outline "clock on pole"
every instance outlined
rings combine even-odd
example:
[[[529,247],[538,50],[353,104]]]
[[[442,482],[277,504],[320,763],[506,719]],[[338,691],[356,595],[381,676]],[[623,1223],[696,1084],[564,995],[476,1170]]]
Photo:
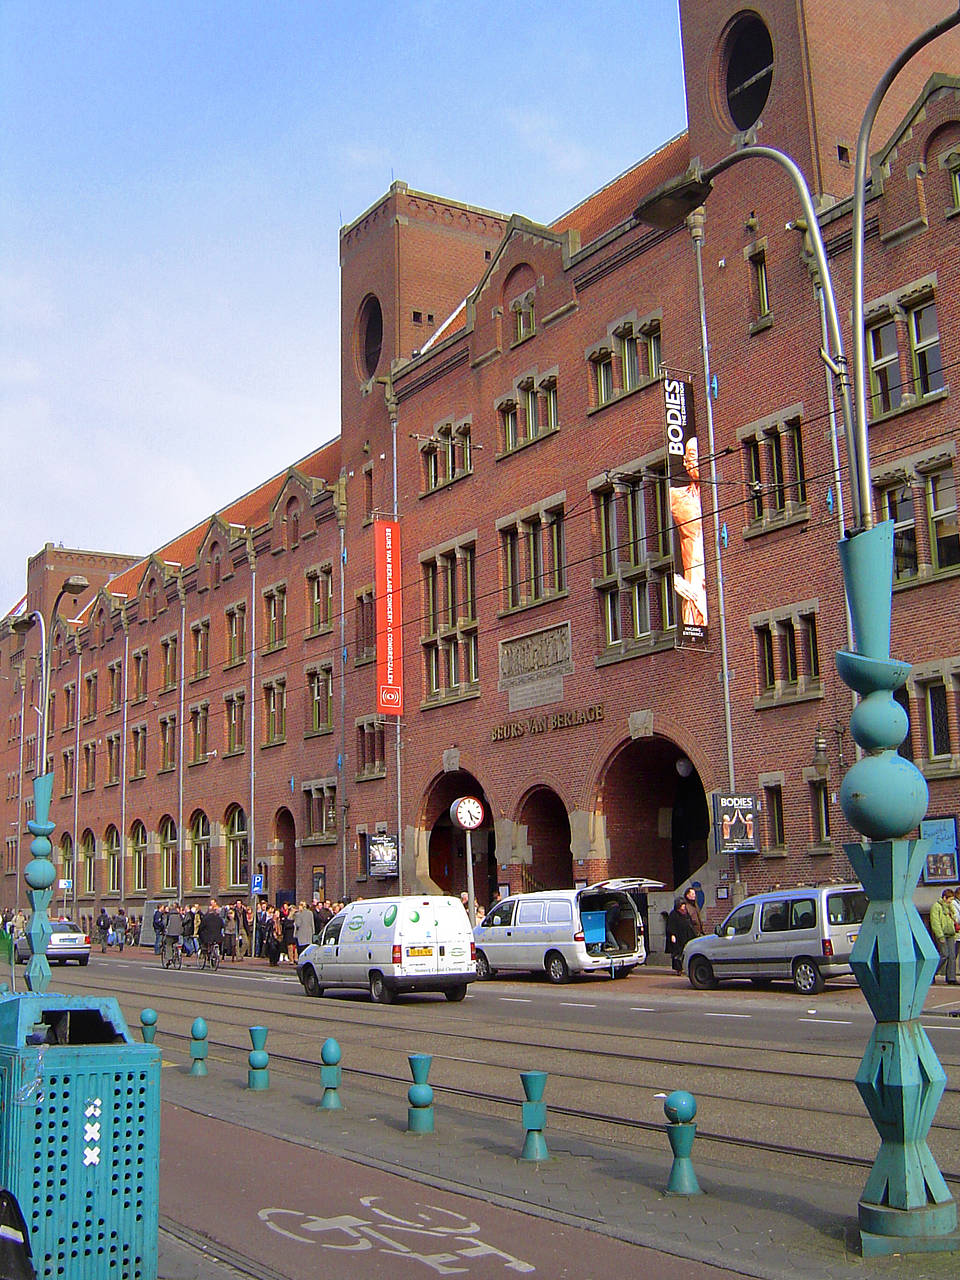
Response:
[[[451,823],[465,832],[466,842],[466,877],[467,909],[471,925],[476,927],[476,911],[471,832],[483,823],[484,809],[483,803],[475,796],[464,796],[455,800],[450,808]]]

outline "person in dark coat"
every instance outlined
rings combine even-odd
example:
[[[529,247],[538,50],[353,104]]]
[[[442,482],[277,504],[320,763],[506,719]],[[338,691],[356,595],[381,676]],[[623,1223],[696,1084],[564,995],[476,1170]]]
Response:
[[[673,910],[668,914],[666,928],[667,948],[671,955],[673,970],[679,974],[683,972],[683,950],[687,942],[696,935],[696,930],[687,912],[687,905],[683,898],[676,900]]]

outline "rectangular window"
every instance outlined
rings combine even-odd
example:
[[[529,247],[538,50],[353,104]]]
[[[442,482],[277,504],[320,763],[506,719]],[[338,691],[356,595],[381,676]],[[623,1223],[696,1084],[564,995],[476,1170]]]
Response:
[[[228,666],[244,661],[246,650],[246,605],[240,604],[226,611],[228,642]]]
[[[601,592],[603,615],[604,641],[606,647],[611,647],[619,644],[621,637],[620,608],[620,592],[617,588]]]
[[[71,683],[64,686],[64,729],[74,728],[76,715],[76,688],[75,684]]]
[[[451,425],[447,425],[439,429],[438,435],[440,440],[439,452],[441,464],[440,470],[442,482],[452,480],[456,474],[456,449]]]
[[[425,678],[426,691],[427,697],[435,697],[440,693],[439,647],[435,643],[424,646]]]
[[[335,783],[331,781],[306,784],[304,794],[307,837],[316,840],[334,840],[337,834],[336,811],[336,792]]]
[[[944,385],[936,306],[931,300],[910,312],[910,331],[915,392],[922,397],[942,389]]]
[[[83,770],[82,787],[84,791],[92,790],[96,784],[96,743],[88,743],[83,745]]]
[[[551,432],[559,429],[558,396],[556,379],[544,383],[542,387],[544,402],[544,423],[546,431]]]
[[[161,641],[161,692],[176,687],[178,676],[178,642],[176,636],[170,636]]]
[[[958,525],[957,498],[952,468],[948,467],[926,476],[926,488],[931,547],[934,568],[940,570],[960,564],[960,529]]]
[[[368,719],[357,724],[357,777],[381,777],[385,775],[385,751],[384,728],[383,723],[375,719]]]
[[[91,673],[86,676],[85,683],[84,720],[90,720],[95,718],[97,714],[97,692],[98,682],[97,673]]]
[[[267,648],[271,649],[283,646],[286,642],[286,590],[284,586],[278,586],[265,595]]]
[[[526,439],[531,440],[537,438],[540,433],[539,397],[535,386],[529,385],[523,390]]]
[[[515,312],[516,320],[515,329],[516,341],[520,341],[533,334],[535,327],[535,315],[533,302],[530,301],[517,305]]]
[[[818,629],[817,616],[814,612],[802,616],[801,620],[804,634],[804,645],[806,664],[806,673],[813,681],[820,678],[820,667],[818,643]]]
[[[308,602],[311,632],[315,633],[331,628],[333,620],[333,572],[331,566],[324,566],[318,571],[308,575]]]
[[[445,676],[447,689],[454,691],[460,688],[460,679],[459,645],[457,640],[454,638],[445,642],[444,646],[445,656]]]
[[[424,486],[426,491],[431,491],[437,488],[440,482],[439,463],[437,447],[432,443],[422,450],[424,473]]]
[[[912,739],[912,720],[908,694],[905,687],[901,686],[893,692],[893,697],[906,715],[910,727],[904,740],[898,748],[898,754],[904,758],[912,762],[914,758]]]
[[[285,701],[286,695],[285,684],[278,681],[264,686],[264,703],[265,721],[264,725],[265,743],[270,744],[285,741]]]
[[[73,748],[65,750],[62,754],[63,778],[62,794],[65,796],[72,795],[75,783],[75,762]]]
[[[479,680],[478,634],[474,631],[466,634],[464,641],[465,668],[466,680],[471,685],[476,685]]]
[[[147,856],[145,847],[138,844],[134,846],[133,857],[134,888],[135,892],[146,892],[147,882]]]
[[[323,667],[309,673],[308,680],[310,703],[310,715],[309,722],[311,730],[317,732],[331,729],[333,725],[332,678],[332,667]]]
[[[551,563],[551,588],[553,592],[558,593],[566,589],[565,550],[565,532],[564,515],[562,510],[556,510],[548,513]]]
[[[138,726],[132,730],[132,777],[137,778],[145,777],[146,772],[147,730],[145,726]]]
[[[925,692],[928,752],[931,758],[950,756],[951,751],[947,697],[947,688],[941,680],[926,685]]]
[[[230,754],[243,752],[245,744],[245,718],[244,713],[245,699],[242,693],[226,696],[225,704],[226,752]]]
[[[871,396],[871,412],[875,417],[900,408],[902,393],[896,326],[894,319],[889,319],[867,330],[867,350]]]
[[[515,450],[519,442],[518,435],[518,413],[516,404],[511,403],[504,406],[501,412],[501,417],[504,451]]]
[[[910,483],[901,483],[881,490],[878,496],[881,519],[894,521],[894,550],[893,581],[897,582],[915,577],[918,572],[917,537],[913,491]]]
[[[108,710],[115,711],[120,708],[123,694],[122,683],[122,664],[119,660],[108,665],[108,690],[109,703]]]
[[[775,684],[774,646],[772,632],[770,626],[760,626],[756,630],[758,649],[758,674],[761,691],[768,691],[773,689]]]
[[[825,780],[819,780],[811,783],[811,796],[813,816],[813,839],[816,844],[828,844],[830,840],[830,808],[828,784]]]
[[[356,621],[356,651],[358,660],[365,660],[375,657],[376,649],[375,597],[372,588],[358,594],[357,600]]]
[[[176,766],[176,719],[174,715],[161,719],[159,723],[160,743],[160,772],[171,770]]]
[[[476,619],[476,557],[475,548],[471,545],[460,548],[460,553],[463,573],[464,593],[464,606],[463,611],[464,621],[472,621]]]
[[[148,690],[148,654],[146,650],[135,652],[133,656],[134,668],[134,687],[133,698],[135,702],[147,699]]]
[[[614,392],[613,367],[613,360],[611,355],[608,353],[595,360],[596,401],[598,405],[603,405],[612,400]]]
[[[544,593],[543,551],[542,536],[542,524],[540,518],[534,518],[527,522],[525,526],[527,549],[528,573],[528,598],[532,601],[542,600]]]
[[[515,528],[502,531],[502,559],[504,594],[504,607],[508,609],[519,607],[521,601],[519,559],[519,533]]]
[[[639,639],[649,634],[651,630],[650,619],[649,590],[647,580],[641,580],[632,583],[631,600],[631,620],[634,638]]]
[[[791,618],[780,624],[784,662],[784,670],[786,683],[790,685],[797,685],[799,677],[799,671],[795,625]]]
[[[750,496],[750,505],[751,515],[754,520],[762,519],[764,512],[764,504],[759,442],[755,438],[745,441],[746,468],[747,480]]]
[[[208,743],[208,709],[205,703],[190,710],[190,755],[191,763],[197,764],[206,760]]]
[[[782,788],[778,785],[764,787],[764,806],[766,813],[766,827],[768,846],[775,848],[783,848],[785,844],[785,833]]]
[[[637,337],[630,331],[619,338],[623,388],[626,392],[640,385],[640,360]]]
[[[794,484],[795,499],[797,503],[806,503],[806,490],[805,467],[803,444],[801,425],[800,421],[794,421],[786,425],[785,432],[792,468],[792,477]]]
[[[192,661],[192,674],[194,678],[200,677],[207,674],[209,670],[209,619],[193,624],[191,629]]]
[[[786,504],[786,490],[781,435],[775,431],[769,434],[767,438],[769,453],[771,477],[770,491],[774,507],[778,511],[784,511]]]
[[[120,770],[121,742],[119,734],[113,734],[107,737],[107,785],[117,784],[120,780]]]
[[[95,860],[93,850],[85,851],[83,855],[84,877],[84,892],[88,895],[94,894],[95,875]]]
[[[764,319],[770,315],[770,306],[765,253],[762,249],[752,255],[750,260],[753,272],[754,298],[757,319]]]
[[[646,363],[646,375],[649,380],[654,380],[660,377],[661,357],[661,329],[659,323],[653,323],[645,328],[644,332]]]
[[[436,561],[431,561],[423,565],[424,599],[424,634],[430,636],[437,635],[439,628],[438,583],[438,566]]]
[[[604,578],[616,572],[618,558],[617,553],[619,541],[617,531],[617,504],[616,495],[613,490],[606,490],[599,495],[599,515],[601,546],[601,571]]]
[[[445,625],[449,628],[457,626],[459,609],[458,602],[458,591],[457,562],[455,554],[442,558],[445,599]]]

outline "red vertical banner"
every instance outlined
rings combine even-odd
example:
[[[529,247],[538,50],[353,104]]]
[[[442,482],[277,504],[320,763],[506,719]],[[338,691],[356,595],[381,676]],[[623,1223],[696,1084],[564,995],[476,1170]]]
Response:
[[[377,711],[381,714],[400,716],[403,711],[401,578],[401,565],[399,524],[395,521],[377,520],[375,524],[375,574],[377,681]]]

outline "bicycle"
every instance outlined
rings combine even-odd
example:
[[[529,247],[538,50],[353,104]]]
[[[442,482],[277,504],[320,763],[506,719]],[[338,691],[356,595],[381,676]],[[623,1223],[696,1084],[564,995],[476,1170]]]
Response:
[[[221,951],[218,943],[214,942],[210,944],[200,944],[199,948],[198,961],[200,970],[206,969],[208,962],[212,971],[216,972],[219,967],[221,959]]]
[[[181,939],[164,938],[160,954],[162,964],[165,969],[172,967],[178,970],[182,968],[183,948]]]

